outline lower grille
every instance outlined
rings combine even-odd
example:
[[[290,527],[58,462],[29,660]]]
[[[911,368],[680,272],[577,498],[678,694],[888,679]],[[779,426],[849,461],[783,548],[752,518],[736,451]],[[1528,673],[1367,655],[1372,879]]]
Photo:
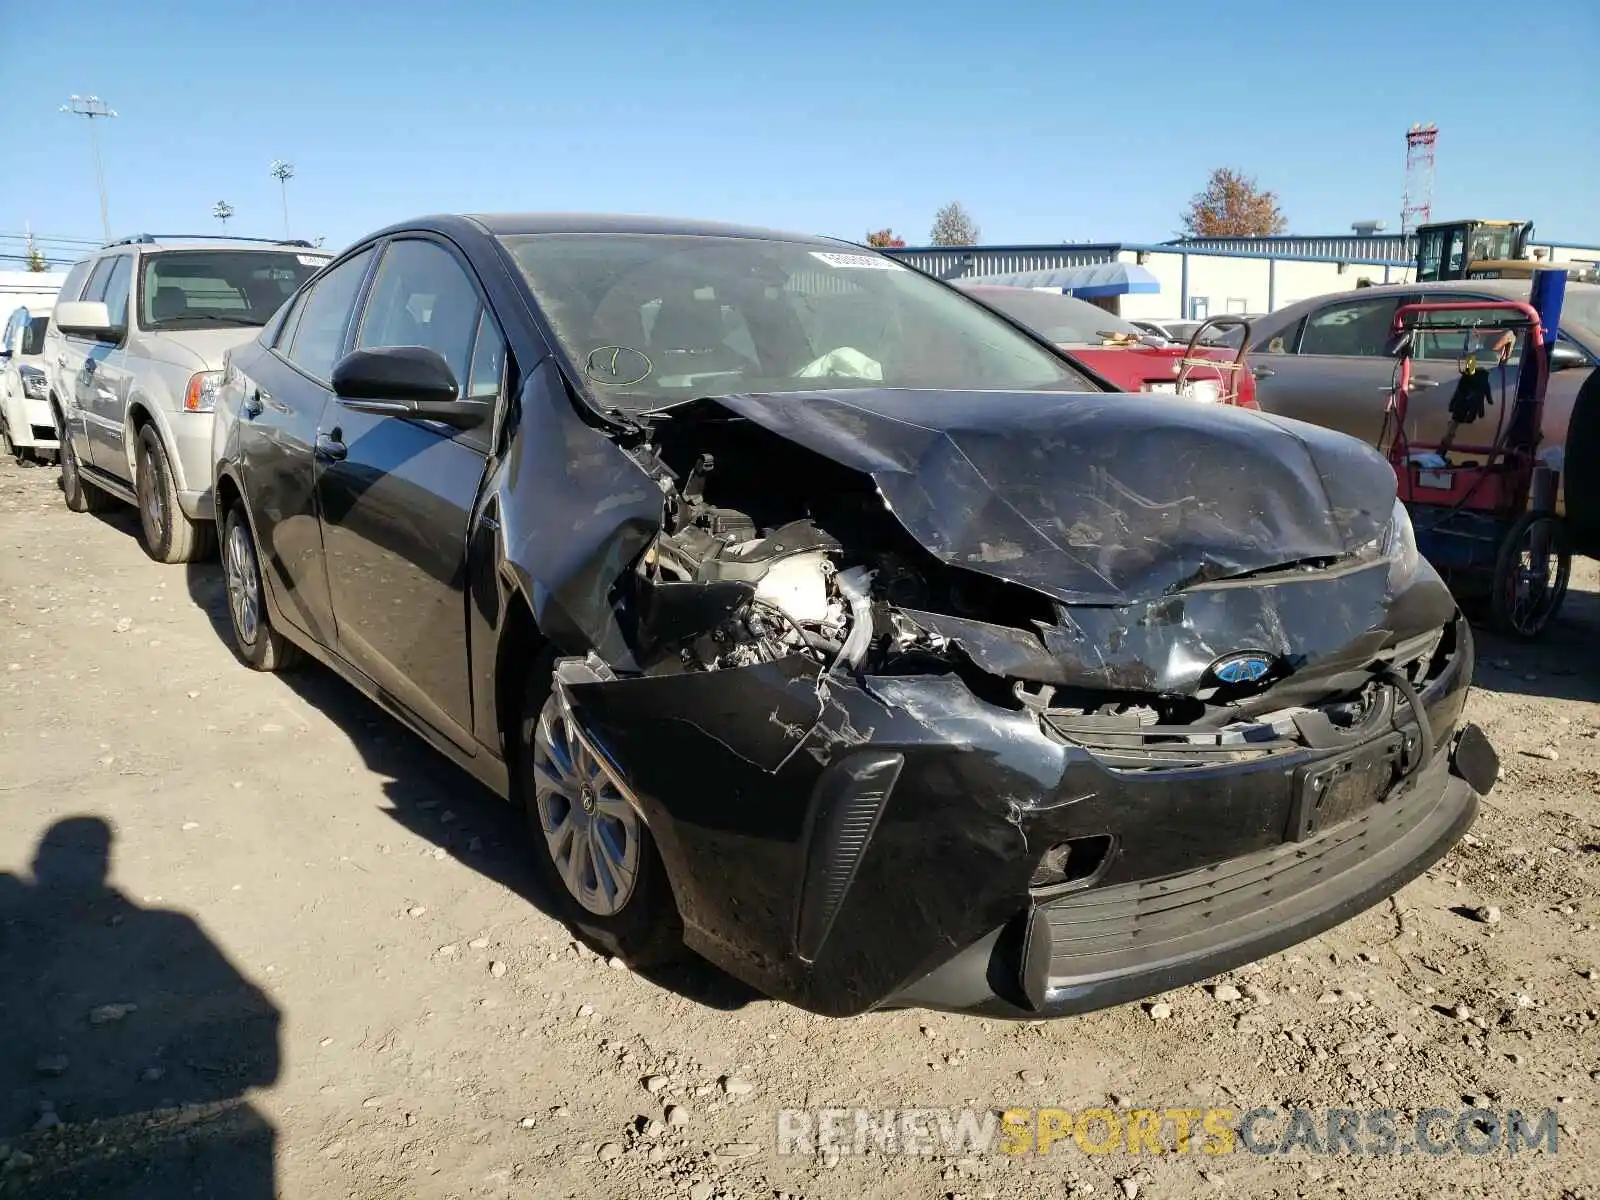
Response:
[[[1336,905],[1425,852],[1457,816],[1437,782],[1445,755],[1414,786],[1315,836],[1165,878],[1097,888],[1039,905],[1030,919],[1023,959],[1024,988],[1037,1005],[1051,989],[1131,972],[1148,970],[1252,939]]]

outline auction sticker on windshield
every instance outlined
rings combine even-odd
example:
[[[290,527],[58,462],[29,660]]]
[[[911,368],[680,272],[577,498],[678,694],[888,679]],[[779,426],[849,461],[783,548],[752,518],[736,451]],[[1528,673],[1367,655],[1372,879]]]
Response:
[[[872,255],[812,251],[811,256],[830,266],[837,268],[888,270],[904,269],[901,265],[889,259]]]

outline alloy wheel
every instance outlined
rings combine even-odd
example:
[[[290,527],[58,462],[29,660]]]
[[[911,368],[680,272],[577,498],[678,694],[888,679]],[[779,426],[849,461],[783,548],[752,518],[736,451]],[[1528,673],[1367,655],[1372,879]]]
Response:
[[[137,488],[140,512],[143,519],[148,540],[152,546],[159,545],[166,531],[166,517],[163,480],[160,467],[155,457],[146,446],[140,445],[138,452]]]
[[[238,636],[245,647],[254,647],[259,633],[261,604],[259,570],[251,539],[242,519],[236,517],[230,525],[223,559],[230,610]]]
[[[641,831],[638,815],[575,731],[572,716],[557,688],[542,708],[533,745],[533,777],[537,814],[554,866],[573,898],[588,911],[599,916],[614,916],[624,909],[634,893],[640,866]]]

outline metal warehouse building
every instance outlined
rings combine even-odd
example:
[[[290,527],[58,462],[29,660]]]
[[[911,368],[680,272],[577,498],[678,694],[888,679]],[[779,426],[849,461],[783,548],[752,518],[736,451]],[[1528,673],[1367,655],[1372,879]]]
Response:
[[[1410,235],[1359,234],[1355,235],[1216,238],[1184,238],[1161,243],[1086,243],[890,249],[886,252],[938,277],[1064,290],[1126,317],[1201,319],[1227,313],[1264,313],[1316,295],[1350,289],[1362,283],[1408,282],[1412,275],[1416,243]],[[1549,260],[1600,264],[1600,246],[1541,241],[1531,247]]]

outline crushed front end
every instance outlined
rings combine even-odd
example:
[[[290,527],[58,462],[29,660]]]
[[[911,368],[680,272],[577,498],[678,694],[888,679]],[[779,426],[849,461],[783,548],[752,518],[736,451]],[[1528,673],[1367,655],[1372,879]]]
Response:
[[[1416,556],[1378,461],[1295,428],[1274,448],[1246,414],[1179,416],[1192,472],[1221,444],[1247,448],[1284,507],[1269,517],[1238,516],[1185,490],[1193,481],[1169,470],[1169,500],[1123,456],[1074,495],[1059,473],[1029,475],[1026,454],[1004,486],[982,460],[1008,452],[973,435],[1017,425],[992,394],[981,408],[921,406],[918,435],[944,422],[914,453],[872,425],[906,398],[852,398],[829,424],[825,402],[721,402],[664,424],[634,454],[668,498],[662,528],[612,591],[617,655],[572,655],[556,673],[587,740],[641,811],[665,863],[690,947],[768,994],[828,1015],[910,1004],[1025,1018],[1087,1011],[1204,978],[1318,933],[1393,892],[1443,854],[1467,828],[1498,767],[1486,740],[1459,721],[1473,667],[1472,637],[1443,584]],[[1099,407],[1072,446],[1119,443],[1151,410],[1107,418]],[[1368,508],[1341,503],[1334,465]]]

